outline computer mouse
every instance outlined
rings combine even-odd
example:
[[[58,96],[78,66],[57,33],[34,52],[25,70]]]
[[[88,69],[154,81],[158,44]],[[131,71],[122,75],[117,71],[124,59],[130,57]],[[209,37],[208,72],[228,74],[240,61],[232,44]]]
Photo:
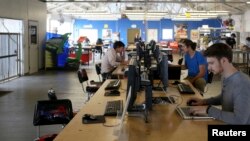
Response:
[[[89,114],[84,114],[84,115],[83,119],[87,121],[93,120],[97,120],[96,116]]]
[[[189,100],[188,102],[187,100],[187,105],[190,106],[192,106],[194,102],[195,104],[196,100]]]

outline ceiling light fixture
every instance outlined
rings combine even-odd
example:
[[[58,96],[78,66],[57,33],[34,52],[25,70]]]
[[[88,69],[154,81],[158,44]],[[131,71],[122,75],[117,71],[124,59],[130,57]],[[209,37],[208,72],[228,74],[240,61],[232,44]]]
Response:
[[[184,17],[186,18],[180,18],[182,17],[179,18],[175,17],[177,18],[172,18],[173,21],[201,21],[205,19],[206,18],[197,18],[199,17],[193,18],[188,18]]]
[[[229,11],[187,11],[185,12],[192,13],[229,13]]]

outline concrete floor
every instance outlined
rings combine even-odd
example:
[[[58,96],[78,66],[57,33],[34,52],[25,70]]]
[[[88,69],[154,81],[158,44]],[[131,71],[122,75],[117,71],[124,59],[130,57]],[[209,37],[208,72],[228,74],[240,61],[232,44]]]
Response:
[[[17,79],[6,82],[0,84],[0,90],[7,92],[4,94],[0,94],[0,114],[1,112],[0,121],[0,141],[31,141],[35,139],[37,134],[37,128],[33,125],[33,121],[34,107],[37,100],[44,100],[48,99],[47,93],[50,88],[54,89],[58,98],[58,99],[67,98],[72,101],[74,111],[78,111],[82,106],[83,108],[86,97],[83,93],[82,88],[78,80],[77,76],[76,71],[57,71],[53,70],[49,71],[42,71],[36,74],[27,76],[23,76]],[[220,80],[216,79],[209,86],[208,92],[203,97],[207,97],[218,94],[220,90]],[[61,125],[47,125],[41,127],[41,135],[52,133],[57,133],[62,130]],[[94,80],[98,81],[98,78],[94,68],[94,64],[89,66],[84,66],[86,69],[90,80]]]

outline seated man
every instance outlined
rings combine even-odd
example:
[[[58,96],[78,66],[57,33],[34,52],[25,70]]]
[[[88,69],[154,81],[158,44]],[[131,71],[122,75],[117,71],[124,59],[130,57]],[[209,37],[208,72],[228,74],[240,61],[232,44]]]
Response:
[[[110,48],[105,54],[105,55],[102,60],[101,71],[102,76],[104,81],[108,78],[110,78],[113,71],[116,67],[122,63],[125,64],[127,64],[128,63],[124,61],[125,56],[124,43],[120,41],[116,41],[113,45],[113,48]],[[119,56],[118,54],[119,52]]]
[[[182,48],[185,54],[184,56],[185,62],[185,66],[188,70],[188,74],[187,78],[193,85],[196,88],[202,93],[204,93],[205,87],[207,82],[208,72],[207,67],[207,63],[205,58],[200,52],[196,51],[196,43],[195,43],[188,39],[183,39],[179,42],[182,44]]]

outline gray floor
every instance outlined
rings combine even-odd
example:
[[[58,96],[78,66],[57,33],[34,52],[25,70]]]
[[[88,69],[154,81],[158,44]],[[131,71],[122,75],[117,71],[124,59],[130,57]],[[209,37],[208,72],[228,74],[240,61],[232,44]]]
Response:
[[[38,73],[33,75],[20,77],[20,78],[3,83],[0,84],[0,90],[6,92],[0,95],[0,111],[1,115],[0,120],[0,141],[33,141],[36,137],[36,127],[33,126],[33,121],[34,107],[37,100],[43,100],[48,99],[47,94],[48,89],[53,88],[56,92],[58,98],[67,98],[71,100],[73,104],[74,111],[79,110],[84,104],[86,97],[83,93],[82,88],[79,82],[75,71],[42,71]],[[207,97],[218,94],[220,87],[220,83],[219,79],[215,79],[212,84],[209,85],[208,93],[205,93],[204,97]],[[41,134],[43,135],[49,133],[56,133],[62,130],[60,125],[41,126]],[[93,65],[89,66],[84,66],[87,70],[90,80],[94,80],[98,81],[98,78],[94,69]]]

